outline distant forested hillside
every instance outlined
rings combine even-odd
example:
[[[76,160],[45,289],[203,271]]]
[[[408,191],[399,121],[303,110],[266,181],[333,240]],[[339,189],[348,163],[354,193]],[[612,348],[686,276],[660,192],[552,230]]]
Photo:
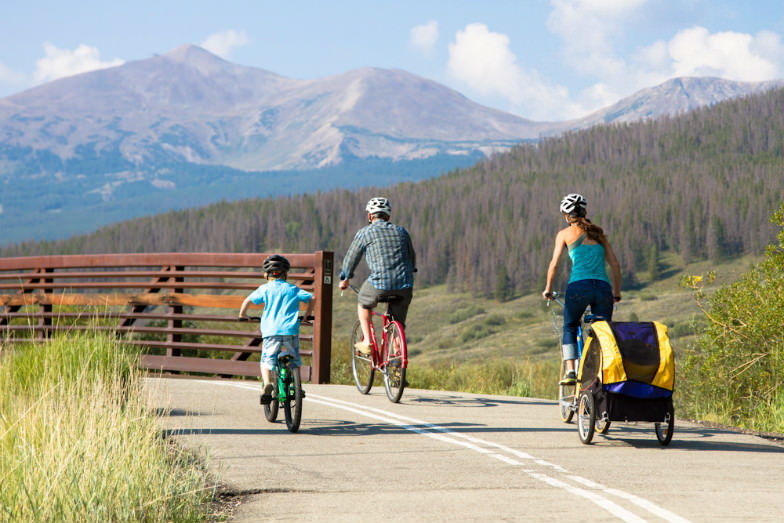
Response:
[[[768,219],[784,197],[784,91],[774,91],[697,110],[680,116],[630,124],[597,127],[528,145],[426,181],[377,189],[337,190],[294,197],[227,202],[124,222],[64,241],[20,244],[0,250],[2,256],[75,253],[163,251],[236,251],[285,252],[334,250],[339,262],[356,229],[364,225],[364,204],[371,195],[387,195],[393,203],[393,221],[410,229],[418,256],[418,284],[444,283],[490,296],[501,289],[525,292],[541,289],[555,233],[564,224],[557,208],[563,194],[580,191],[588,200],[590,217],[605,229],[621,261],[627,285],[633,285],[639,273],[653,268],[659,254],[671,249],[688,261],[761,253],[777,232]]]

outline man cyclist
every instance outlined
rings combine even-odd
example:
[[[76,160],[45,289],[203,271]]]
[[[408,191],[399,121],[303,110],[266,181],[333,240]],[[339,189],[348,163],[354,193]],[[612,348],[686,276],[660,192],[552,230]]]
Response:
[[[388,311],[404,328],[408,309],[413,295],[413,275],[416,263],[415,252],[408,232],[403,227],[390,223],[391,207],[389,200],[383,197],[374,197],[365,205],[369,224],[357,232],[344,258],[340,274],[339,288],[343,290],[348,288],[355,269],[364,255],[370,271],[370,276],[362,285],[359,292],[357,310],[364,338],[354,346],[362,354],[370,354],[371,337],[370,333],[371,313],[383,296],[396,296],[400,298],[389,302]]]

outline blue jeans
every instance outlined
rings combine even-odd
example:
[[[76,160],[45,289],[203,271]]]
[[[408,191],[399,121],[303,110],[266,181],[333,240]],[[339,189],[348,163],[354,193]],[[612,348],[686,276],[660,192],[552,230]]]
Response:
[[[601,316],[609,322],[612,318],[614,302],[611,285],[605,281],[589,279],[572,282],[568,285],[565,296],[565,301],[562,346],[563,360],[577,359],[578,355],[577,338],[577,332],[584,313],[590,305],[592,315]]]

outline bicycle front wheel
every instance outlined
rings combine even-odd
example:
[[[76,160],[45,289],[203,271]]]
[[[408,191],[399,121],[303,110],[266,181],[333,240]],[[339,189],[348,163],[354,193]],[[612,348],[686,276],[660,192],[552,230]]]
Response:
[[[355,383],[359,391],[363,394],[367,394],[370,390],[373,384],[374,374],[372,355],[362,355],[354,346],[363,340],[363,336],[360,322],[358,320],[354,326],[350,342],[350,348],[352,355],[352,369]]]
[[[277,418],[279,406],[278,380],[277,371],[270,371],[270,378],[271,382],[274,386],[272,393],[272,401],[268,404],[263,404],[265,417],[269,422],[275,422]]]
[[[383,369],[385,389],[389,400],[395,403],[399,402],[402,396],[406,383],[407,350],[403,331],[401,326],[398,321],[393,321],[388,324],[386,338],[386,342],[382,359],[386,364]]]
[[[286,392],[286,397],[283,404],[286,423],[288,430],[293,433],[298,431],[301,420],[303,397],[303,393],[301,383],[300,369],[290,365],[287,369],[284,385]]]
[[[559,383],[558,397],[560,417],[564,423],[570,423],[574,414],[574,410],[576,390],[576,384],[566,385]],[[565,368],[565,362],[562,358],[559,373],[559,380],[564,376]]]

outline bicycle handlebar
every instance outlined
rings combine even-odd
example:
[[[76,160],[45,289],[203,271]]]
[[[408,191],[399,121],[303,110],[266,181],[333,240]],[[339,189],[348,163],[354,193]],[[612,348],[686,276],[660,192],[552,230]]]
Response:
[[[555,302],[561,306],[563,309],[565,306],[563,300],[559,298],[559,294],[557,292],[553,291],[546,296],[547,300],[547,306],[549,307],[551,302]]]
[[[359,289],[353,285],[349,284],[349,288],[355,292],[357,294],[359,294]],[[341,291],[341,295],[342,297],[344,291],[342,288]]]
[[[240,322],[256,321],[260,321],[261,318],[257,316],[238,316],[237,320]],[[307,316],[301,315],[297,317],[301,322],[307,324],[312,323],[315,319],[315,315],[309,315]]]

